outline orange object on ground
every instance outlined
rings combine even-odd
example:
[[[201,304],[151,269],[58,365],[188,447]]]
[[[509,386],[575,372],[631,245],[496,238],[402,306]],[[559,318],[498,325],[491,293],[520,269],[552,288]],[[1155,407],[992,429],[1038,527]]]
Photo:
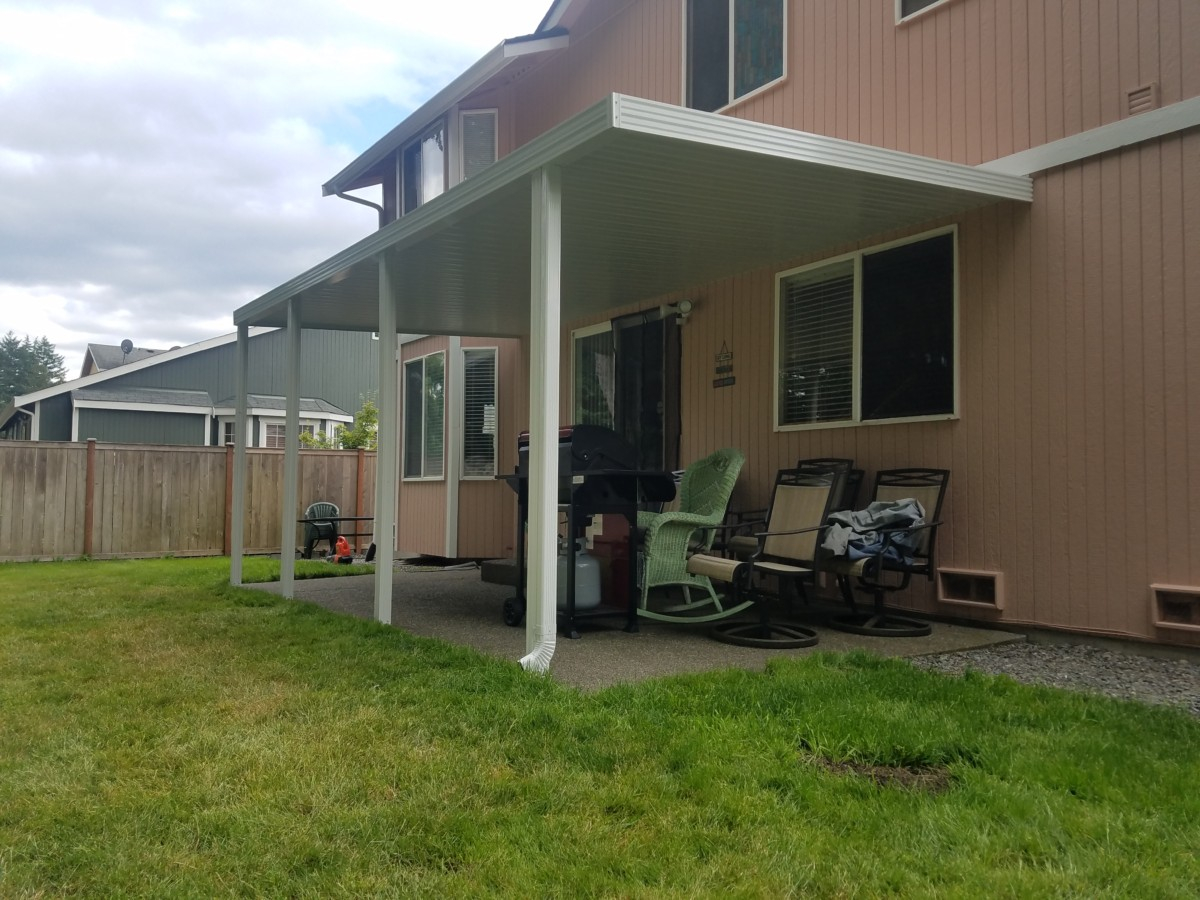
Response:
[[[350,547],[344,536],[338,535],[335,545],[335,557],[340,558],[352,557],[352,552]]]

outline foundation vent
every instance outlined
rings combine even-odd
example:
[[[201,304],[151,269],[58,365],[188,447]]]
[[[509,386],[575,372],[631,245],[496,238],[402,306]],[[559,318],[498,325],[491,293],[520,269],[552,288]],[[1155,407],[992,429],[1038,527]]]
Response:
[[[1161,628],[1200,632],[1200,587],[1190,586],[1160,585],[1150,584],[1152,603],[1152,613],[1156,627]]]
[[[1158,85],[1155,81],[1128,91],[1126,100],[1127,104],[1126,115],[1130,116],[1157,109],[1159,105]]]
[[[1004,606],[1004,576],[1003,572],[959,569],[938,568],[938,599],[940,603],[992,610],[1001,610]]]

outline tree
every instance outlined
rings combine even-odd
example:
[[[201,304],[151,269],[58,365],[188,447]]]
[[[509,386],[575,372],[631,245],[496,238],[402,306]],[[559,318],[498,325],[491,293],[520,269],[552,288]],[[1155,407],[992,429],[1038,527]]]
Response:
[[[373,398],[363,398],[363,404],[356,414],[352,427],[348,428],[339,424],[331,437],[323,431],[318,431],[314,436],[305,432],[301,433],[300,441],[303,446],[319,449],[361,449],[373,450],[377,449],[378,430],[378,410]]]
[[[32,341],[27,334],[22,340],[9,330],[0,341],[0,406],[5,405],[17,396],[62,383],[66,377],[65,361],[45,336]]]

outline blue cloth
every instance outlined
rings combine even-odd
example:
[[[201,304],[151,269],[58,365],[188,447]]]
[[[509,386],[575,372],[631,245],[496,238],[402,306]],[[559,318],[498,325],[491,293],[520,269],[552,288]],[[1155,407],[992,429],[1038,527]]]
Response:
[[[866,509],[857,511],[848,510],[831,513],[827,520],[828,528],[821,546],[835,556],[845,556],[851,561],[878,556],[882,551],[884,560],[909,565],[919,549],[921,532],[912,530],[916,526],[925,524],[924,509],[916,499],[907,498],[902,500],[872,502]]]

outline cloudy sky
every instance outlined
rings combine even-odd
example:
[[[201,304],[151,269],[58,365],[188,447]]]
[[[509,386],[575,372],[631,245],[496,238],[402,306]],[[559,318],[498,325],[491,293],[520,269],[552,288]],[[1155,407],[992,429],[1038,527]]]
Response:
[[[69,377],[77,377],[87,342],[118,344],[127,337],[140,347],[165,348],[231,332],[233,310],[375,230],[375,211],[320,194],[320,185],[503,38],[532,32],[551,4],[550,0],[443,0],[437,4],[368,0],[0,0],[0,333],[48,337],[66,359]]]

